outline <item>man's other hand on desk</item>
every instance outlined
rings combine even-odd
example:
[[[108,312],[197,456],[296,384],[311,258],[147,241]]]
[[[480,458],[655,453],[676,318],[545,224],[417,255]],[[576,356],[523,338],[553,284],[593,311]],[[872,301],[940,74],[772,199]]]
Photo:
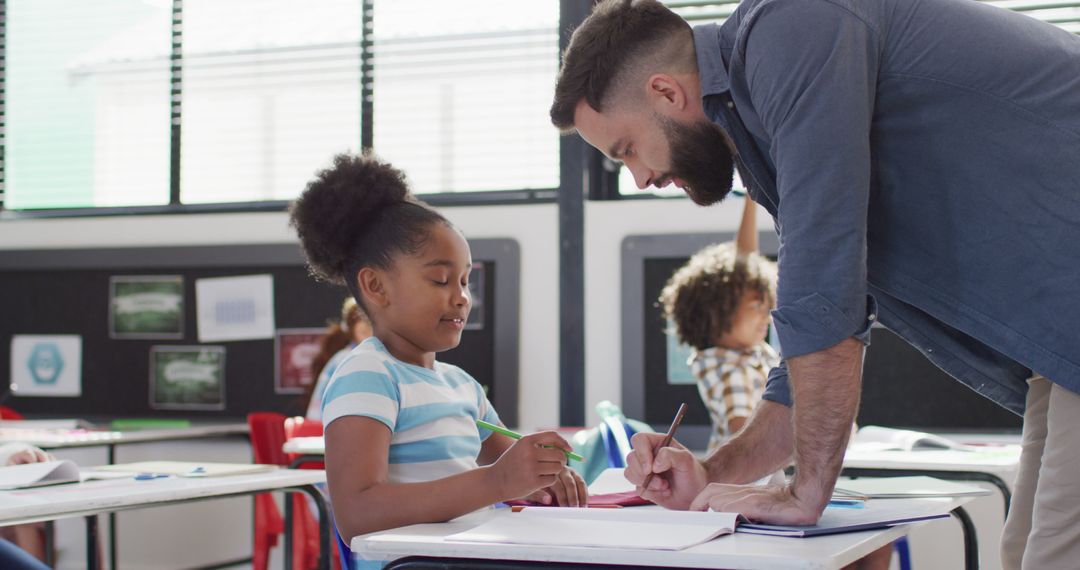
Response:
[[[693,501],[689,510],[703,511],[708,510],[739,513],[753,522],[763,522],[773,524],[798,525],[808,525],[817,523],[821,513],[812,505],[804,504],[791,490],[790,486],[735,485],[715,483],[710,483]]]
[[[656,450],[664,438],[666,434],[638,433],[633,436],[632,443],[633,451],[627,455],[625,475],[628,480],[635,485],[640,496],[669,509],[687,510],[694,499],[709,482],[704,466],[689,450],[675,440],[667,447]],[[655,474],[646,489],[642,486],[649,473]]]

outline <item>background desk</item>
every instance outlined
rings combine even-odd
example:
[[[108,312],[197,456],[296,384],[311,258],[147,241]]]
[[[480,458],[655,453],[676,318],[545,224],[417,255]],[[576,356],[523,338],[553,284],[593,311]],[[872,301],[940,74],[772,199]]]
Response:
[[[172,505],[202,500],[255,494],[272,491],[303,492],[314,498],[319,511],[321,549],[319,569],[329,569],[329,531],[326,504],[315,484],[325,482],[325,472],[312,470],[277,470],[258,474],[197,478],[182,478],[174,477],[142,481],[129,477],[108,480],[0,492],[0,526],[85,516],[87,528],[87,568],[98,569],[97,532],[97,515],[127,510]],[[292,533],[288,525],[285,534],[286,561],[291,561]]]
[[[448,523],[415,525],[356,537],[350,542],[354,555],[393,560],[413,556],[436,558],[447,568],[468,566],[468,559],[507,560],[536,563],[540,566],[603,564],[645,567],[692,568],[773,569],[798,568],[828,569],[839,568],[856,560],[908,533],[913,524],[877,530],[801,539],[744,534],[725,535],[709,542],[679,551],[638,550],[573,547],[556,548],[532,545],[446,542],[443,537],[467,530],[497,515],[494,509],[466,515]],[[970,499],[942,499],[946,511],[962,505]]]
[[[287,440],[283,446],[283,452],[290,454],[300,454],[297,458],[291,462],[290,468],[296,468],[306,463],[315,462],[323,462],[325,457],[325,439],[321,436],[313,437],[298,437]]]
[[[849,450],[845,457],[842,475],[880,477],[914,475],[926,475],[953,480],[975,482],[994,489],[997,495],[977,499],[965,507],[978,531],[980,559],[985,570],[996,570],[1000,568],[1000,536],[1011,495],[1011,491],[1019,464],[1019,447],[1010,445],[999,448],[988,447],[975,452],[933,450],[908,452],[892,451],[861,452],[857,450]],[[915,529],[910,538],[912,546],[912,567],[917,568],[931,568],[958,567],[960,563],[951,544],[958,538],[952,529]],[[995,436],[963,434],[944,434],[954,441],[1013,444],[1019,442],[1019,435]]]
[[[0,426],[0,443],[22,442],[47,450],[54,450],[99,447],[106,447],[106,463],[116,464],[116,447],[121,445],[140,444],[213,438],[249,438],[249,426],[245,423],[199,425],[182,428],[147,428],[127,431],[60,428],[41,429],[20,427],[12,428]],[[109,567],[114,570],[118,567],[118,556],[116,522],[115,514],[110,514],[108,522],[109,534]],[[53,566],[55,561],[51,560],[53,552],[53,533],[50,525],[47,535],[47,564]]]

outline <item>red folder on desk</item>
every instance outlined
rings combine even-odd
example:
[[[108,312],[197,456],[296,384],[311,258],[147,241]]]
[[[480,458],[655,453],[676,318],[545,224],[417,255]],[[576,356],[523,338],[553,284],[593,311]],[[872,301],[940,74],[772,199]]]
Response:
[[[590,495],[588,505],[590,507],[625,507],[650,505],[654,503],[637,495],[636,491],[628,491],[595,495]],[[506,501],[508,506],[549,506],[542,503],[524,500]]]

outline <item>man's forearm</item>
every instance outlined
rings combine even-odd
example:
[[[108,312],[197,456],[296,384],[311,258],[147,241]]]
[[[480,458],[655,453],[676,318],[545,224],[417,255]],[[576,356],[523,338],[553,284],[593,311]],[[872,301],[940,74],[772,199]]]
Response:
[[[709,456],[704,463],[710,482],[741,484],[751,483],[790,464],[793,451],[792,410],[786,406],[769,401],[761,401],[744,429]]]
[[[827,504],[842,466],[843,457],[859,402],[860,395],[863,346],[857,339],[849,338],[825,350],[787,360],[794,401],[794,448],[796,472],[792,487],[795,496],[820,512]]]

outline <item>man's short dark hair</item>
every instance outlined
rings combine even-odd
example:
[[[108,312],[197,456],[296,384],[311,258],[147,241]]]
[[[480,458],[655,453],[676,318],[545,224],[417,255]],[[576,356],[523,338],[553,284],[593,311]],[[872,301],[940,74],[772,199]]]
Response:
[[[574,128],[574,112],[582,98],[595,110],[602,111],[616,92],[630,85],[628,80],[643,73],[668,72],[688,72],[696,69],[691,29],[687,22],[657,0],[605,0],[596,5],[593,11],[575,31],[564,54],[550,113],[554,125],[566,132]]]

